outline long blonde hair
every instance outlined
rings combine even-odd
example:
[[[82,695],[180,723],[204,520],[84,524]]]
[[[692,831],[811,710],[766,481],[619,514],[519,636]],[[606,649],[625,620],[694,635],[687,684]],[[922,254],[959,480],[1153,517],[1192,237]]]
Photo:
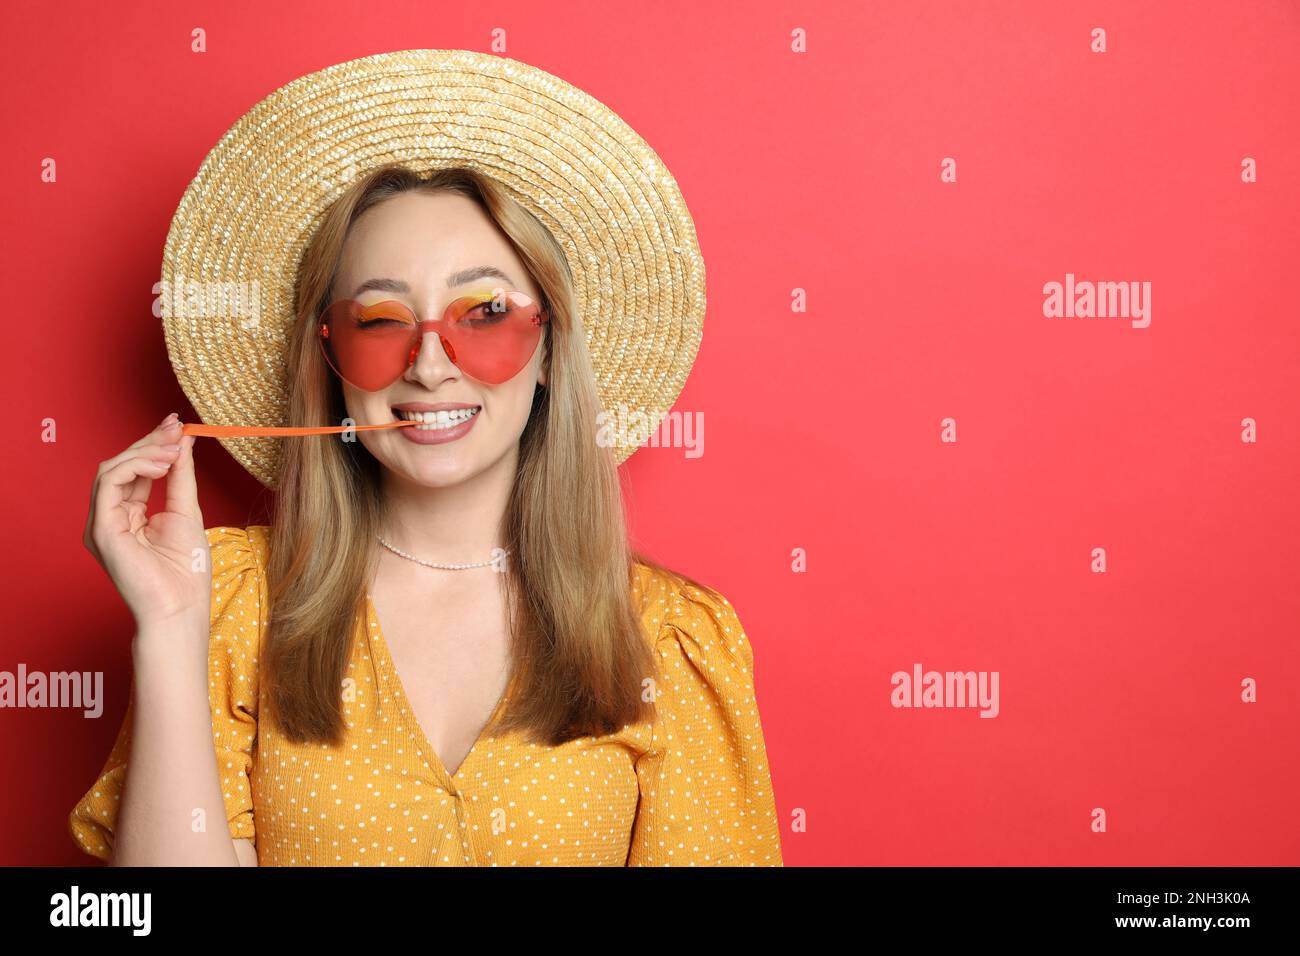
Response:
[[[424,176],[392,163],[364,175],[331,206],[300,262],[295,298],[296,320],[288,344],[289,424],[303,426],[342,421],[346,415],[341,386],[325,362],[315,336],[316,321],[332,288],[347,232],[362,212],[406,190],[457,192],[477,201],[510,241],[540,290],[548,315],[542,346],[547,385],[537,388],[529,419],[520,440],[519,466],[503,522],[502,545],[511,550],[505,580],[511,636],[510,675],[521,687],[492,729],[499,734],[520,730],[536,742],[556,745],[583,735],[604,735],[653,715],[653,696],[642,693],[645,679],[658,679],[657,661],[630,591],[636,562],[715,595],[713,591],[629,548],[618,470],[610,450],[595,442],[595,424],[601,408],[566,257],[550,232],[494,179],[467,168],[440,169]],[[341,744],[345,733],[341,693],[353,641],[366,614],[367,587],[378,556],[374,544],[384,510],[380,464],[359,441],[342,442],[335,436],[316,436],[285,443],[269,558],[270,621],[259,670],[271,712],[280,732],[292,741]]]

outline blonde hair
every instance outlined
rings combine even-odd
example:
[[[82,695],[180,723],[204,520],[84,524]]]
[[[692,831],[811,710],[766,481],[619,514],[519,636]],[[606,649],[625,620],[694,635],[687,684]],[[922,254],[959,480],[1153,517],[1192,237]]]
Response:
[[[491,730],[498,734],[520,730],[536,742],[556,745],[580,736],[608,734],[653,715],[653,702],[643,694],[643,680],[659,678],[656,659],[631,591],[636,562],[717,596],[712,590],[629,548],[618,470],[611,451],[595,441],[595,423],[601,408],[565,253],[547,229],[494,179],[467,168],[440,169],[425,176],[394,163],[364,175],[331,206],[300,262],[295,293],[296,318],[288,346],[289,425],[340,422],[346,415],[341,387],[316,342],[316,321],[333,286],[345,238],[353,222],[367,209],[407,190],[456,192],[475,200],[508,238],[539,289],[548,315],[542,346],[547,385],[536,390],[530,416],[520,440],[519,466],[501,529],[502,546],[511,549],[505,580],[511,636],[510,674],[521,686]],[[378,558],[374,545],[384,511],[380,464],[359,441],[343,442],[336,436],[314,436],[285,443],[269,556],[270,621],[259,669],[272,717],[287,740],[336,744],[343,741],[342,686],[359,622],[365,622],[367,586]]]

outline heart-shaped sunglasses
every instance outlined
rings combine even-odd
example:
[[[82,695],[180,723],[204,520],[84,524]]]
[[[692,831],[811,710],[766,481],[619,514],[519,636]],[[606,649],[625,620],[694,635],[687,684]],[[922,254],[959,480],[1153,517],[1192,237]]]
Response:
[[[500,384],[516,376],[532,360],[548,316],[532,298],[521,291],[497,289],[468,294],[453,301],[440,318],[420,320],[409,307],[393,299],[366,305],[352,299],[336,300],[323,311],[317,325],[317,337],[328,365],[342,379],[362,391],[378,392],[394,383],[416,362],[425,333],[435,332],[448,359],[470,377],[487,384]],[[184,424],[183,434],[218,437],[310,435],[408,426],[418,423],[401,420],[374,425],[305,427],[256,427]]]

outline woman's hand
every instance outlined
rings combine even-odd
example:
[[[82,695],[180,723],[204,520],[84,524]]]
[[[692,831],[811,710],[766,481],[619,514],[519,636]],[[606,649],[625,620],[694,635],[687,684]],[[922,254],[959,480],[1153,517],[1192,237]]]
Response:
[[[107,572],[134,615],[139,630],[150,630],[184,622],[206,636],[208,631],[212,576],[208,543],[197,495],[192,453],[194,436],[181,436],[181,425],[173,412],[158,427],[117,456],[101,463],[91,490],[91,503],[84,536],[85,546]],[[150,516],[145,514],[154,478],[167,477],[165,509]]]

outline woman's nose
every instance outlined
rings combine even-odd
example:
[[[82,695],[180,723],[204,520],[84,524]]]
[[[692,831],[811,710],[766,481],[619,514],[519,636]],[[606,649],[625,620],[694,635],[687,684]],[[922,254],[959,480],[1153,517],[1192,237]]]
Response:
[[[439,378],[455,372],[455,351],[451,344],[436,331],[428,331],[422,337],[419,351],[412,355],[412,371],[420,378]]]

